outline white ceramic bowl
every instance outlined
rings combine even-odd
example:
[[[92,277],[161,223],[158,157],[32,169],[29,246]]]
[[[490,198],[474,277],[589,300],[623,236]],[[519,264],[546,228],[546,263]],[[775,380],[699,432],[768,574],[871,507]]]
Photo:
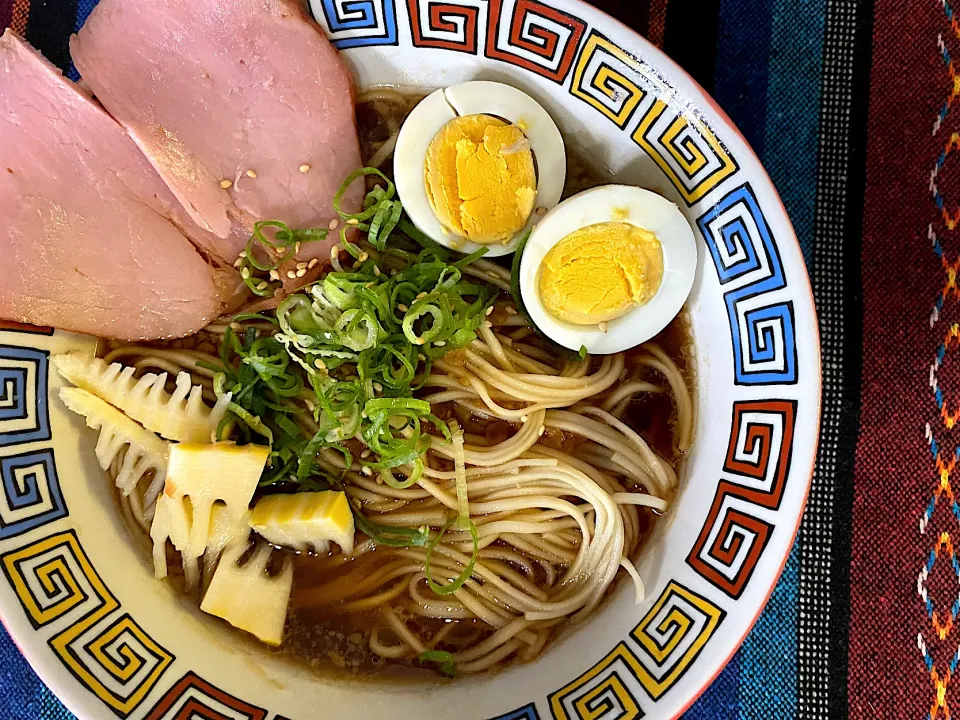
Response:
[[[817,442],[820,400],[820,344],[810,286],[791,224],[762,166],[727,118],[678,67],[636,34],[578,0],[313,0],[313,12],[345,55],[361,86],[381,84],[434,88],[479,78],[509,82],[535,97],[555,117],[570,146],[610,170],[617,181],[653,189],[679,204],[697,231],[701,264],[689,305],[698,362],[696,443],[688,461],[677,503],[658,526],[640,565],[648,599],[637,607],[632,590],[623,583],[603,611],[555,644],[536,662],[489,676],[413,685],[325,679],[276,658],[202,615],[165,584],[153,581],[146,551],[131,540],[94,458],[95,437],[55,399],[60,380],[50,372],[49,354],[90,340],[18,328],[0,330],[0,613],[7,628],[39,674],[80,719],[224,717],[251,720],[345,717],[421,719],[677,717],[713,679],[751,628],[776,582],[795,536],[811,478]]]

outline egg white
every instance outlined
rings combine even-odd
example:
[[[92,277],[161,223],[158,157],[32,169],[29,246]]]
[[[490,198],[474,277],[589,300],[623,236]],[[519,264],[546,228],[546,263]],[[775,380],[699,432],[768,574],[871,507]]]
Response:
[[[590,354],[609,354],[623,351],[645,342],[664,329],[680,311],[692,288],[697,268],[697,249],[693,231],[688,221],[676,205],[653,192],[632,186],[610,185],[588,190],[566,200],[543,217],[532,232],[521,259],[519,280],[523,302],[532,319],[542,332],[562,346],[576,351],[585,346]],[[597,325],[577,325],[565,322],[552,315],[544,306],[538,290],[538,275],[543,259],[555,245],[572,233],[584,227],[606,222],[624,222],[654,233],[662,245],[664,269],[661,285],[649,302],[608,323],[606,333]]]
[[[394,157],[394,178],[398,194],[409,217],[416,227],[437,243],[459,252],[470,253],[485,247],[490,258],[513,252],[528,229],[541,218],[534,212],[523,229],[506,243],[478,244],[448,231],[437,218],[428,197],[425,181],[425,166],[428,149],[434,138],[447,123],[459,116],[485,114],[502,118],[521,128],[531,145],[537,170],[538,185],[535,207],[550,209],[556,206],[562,196],[566,172],[566,156],[563,138],[550,115],[529,95],[511,86],[490,81],[472,81],[436,91],[419,103],[404,122],[398,137]]]

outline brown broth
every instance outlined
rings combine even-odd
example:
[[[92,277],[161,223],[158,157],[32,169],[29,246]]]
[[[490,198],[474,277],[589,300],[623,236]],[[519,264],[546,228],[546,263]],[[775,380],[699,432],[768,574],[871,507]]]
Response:
[[[339,613],[335,606],[324,608],[310,607],[305,599],[313,586],[325,579],[325,573],[317,573],[325,559],[303,553],[292,553],[295,566],[295,580],[283,648],[273,652],[325,674],[340,678],[358,678],[374,676],[379,679],[402,680],[433,678],[435,673],[405,662],[384,660],[372,654],[368,646],[369,630],[380,620],[376,611]],[[397,132],[404,118],[424,95],[420,94],[400,94],[389,89],[361,94],[357,112],[359,134],[365,159],[369,159]],[[673,440],[676,418],[670,394],[650,394],[630,401],[624,416],[624,421],[642,435],[656,452],[677,466],[682,459],[675,450]],[[679,367],[690,388],[695,387],[693,350],[688,317],[684,310],[655,340]],[[565,197],[611,181],[609,174],[595,171],[574,152],[569,154]],[[501,439],[515,432],[516,428],[503,420],[472,424],[468,432],[486,435],[489,440]],[[642,554],[643,543],[656,519],[654,512],[642,509],[639,513],[642,532],[637,554]],[[581,440],[559,433],[545,438],[552,445],[569,451]],[[351,563],[370,563],[371,568],[383,559],[376,550]],[[425,630],[436,632],[445,621],[417,618]],[[490,633],[471,621],[459,621],[467,632]],[[621,572],[607,595],[605,603],[623,582]],[[628,372],[635,354],[640,349],[627,352]],[[143,542],[143,535],[135,527],[138,542]],[[174,559],[170,569],[178,567]]]

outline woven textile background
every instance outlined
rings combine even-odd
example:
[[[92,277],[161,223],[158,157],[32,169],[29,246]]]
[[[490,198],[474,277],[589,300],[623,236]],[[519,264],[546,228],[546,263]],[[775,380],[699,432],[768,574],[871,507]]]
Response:
[[[814,287],[822,331],[824,394],[822,442],[807,513],[782,579],[759,623],[726,669],[686,715],[687,720],[889,718],[948,718],[960,691],[950,682],[960,660],[956,622],[960,567],[949,538],[960,530],[960,508],[949,485],[960,437],[949,419],[957,415],[960,366],[952,356],[960,338],[958,205],[960,178],[952,168],[960,142],[960,108],[951,108],[960,88],[951,53],[960,54],[960,27],[948,0],[591,0],[662,47],[717,99],[759,154],[783,198],[801,242]],[[83,22],[97,0],[0,0],[0,29],[10,25],[73,77],[66,40]],[[11,641],[0,630],[0,720],[55,720],[71,717],[27,667]]]

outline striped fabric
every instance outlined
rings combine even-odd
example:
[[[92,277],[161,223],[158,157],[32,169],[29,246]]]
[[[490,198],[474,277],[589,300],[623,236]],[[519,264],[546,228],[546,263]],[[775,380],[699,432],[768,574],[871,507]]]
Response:
[[[916,527],[938,484],[923,426],[932,406],[926,373],[947,325],[937,326],[927,315],[940,287],[941,265],[956,262],[956,241],[933,243],[927,237],[943,226],[929,192],[929,172],[960,121],[948,109],[960,88],[949,53],[960,54],[960,29],[947,0],[854,0],[592,0],[595,4],[644,34],[684,66],[719,102],[757,151],[778,188],[799,236],[813,283],[822,330],[824,398],[821,448],[807,513],[781,581],[757,625],[733,660],[685,716],[690,720],[889,718],[948,718],[958,640],[933,633],[916,578],[936,543]],[[88,15],[96,0],[0,0],[0,27],[11,25],[73,77],[66,41]],[[70,718],[26,666],[9,639],[0,632],[0,719],[30,720]],[[946,559],[935,589],[942,614],[960,611],[955,578]],[[936,513],[927,520],[941,534],[957,527]],[[931,282],[894,281],[906,270],[925,274]],[[939,207],[956,187],[947,167]],[[893,377],[912,389],[901,399],[888,383]],[[900,332],[900,311],[916,333]],[[885,428],[888,442],[873,439]],[[882,372],[892,362],[900,374]],[[901,147],[902,136],[917,138]]]

